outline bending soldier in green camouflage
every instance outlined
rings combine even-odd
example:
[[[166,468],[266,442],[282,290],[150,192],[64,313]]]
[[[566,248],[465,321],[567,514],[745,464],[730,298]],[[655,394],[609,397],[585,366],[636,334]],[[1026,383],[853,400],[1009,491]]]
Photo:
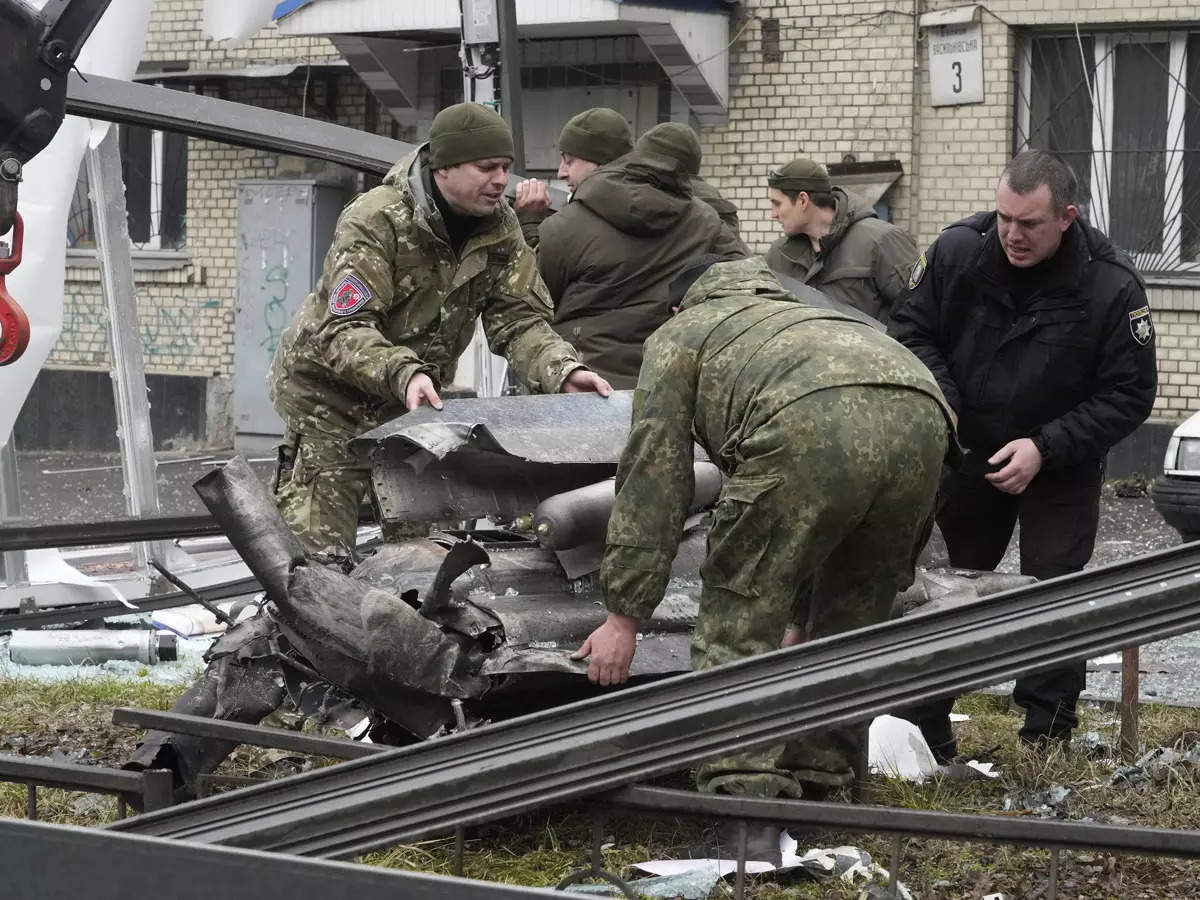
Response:
[[[632,430],[620,463],[601,576],[610,615],[574,655],[590,658],[589,677],[600,684],[624,683],[635,651],[638,622],[648,619],[663,597],[693,487],[692,448],[696,439],[728,477],[713,516],[692,653],[693,668],[705,668],[886,620],[896,593],[912,584],[915,560],[930,530],[940,470],[949,445],[950,411],[932,375],[914,355],[875,329],[829,310],[807,307],[783,290],[761,257],[713,264],[685,293],[676,315],[649,338],[635,395]],[[802,796],[805,785],[838,786],[852,781],[863,728],[809,733],[797,741],[704,764],[698,772],[700,790],[761,797]],[[700,268],[693,265],[672,285],[675,296]]]
[[[429,142],[396,164],[380,186],[358,197],[342,213],[319,282],[283,335],[268,377],[270,395],[287,428],[277,479],[277,498],[283,515],[309,551],[353,546],[358,509],[369,482],[368,468],[346,448],[347,441],[404,411],[426,403],[440,409],[439,386],[453,381],[458,358],[468,345],[480,314],[491,350],[505,355],[516,376],[533,392],[596,391],[607,396],[610,385],[581,364],[574,349],[551,329],[552,303],[513,213],[503,196],[513,155],[511,132],[498,114],[477,104],[464,103],[442,110],[433,121]]]

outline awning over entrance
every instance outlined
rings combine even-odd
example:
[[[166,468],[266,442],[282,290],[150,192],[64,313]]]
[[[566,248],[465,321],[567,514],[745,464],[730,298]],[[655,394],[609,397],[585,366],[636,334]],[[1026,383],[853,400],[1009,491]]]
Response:
[[[727,116],[729,15],[710,0],[680,0],[663,6],[605,0],[516,0],[519,36],[531,39],[560,39],[636,35],[641,38],[701,123],[723,122]],[[461,17],[457,0],[428,0],[399,3],[389,0],[287,0],[276,8],[280,33],[302,35],[336,35],[339,48],[358,70],[356,59],[370,61],[369,40],[372,35],[418,40],[440,34],[457,34]],[[391,80],[391,86],[373,85],[405,94],[413,89],[385,65],[371,65],[374,79]],[[352,36],[344,48],[342,35]]]

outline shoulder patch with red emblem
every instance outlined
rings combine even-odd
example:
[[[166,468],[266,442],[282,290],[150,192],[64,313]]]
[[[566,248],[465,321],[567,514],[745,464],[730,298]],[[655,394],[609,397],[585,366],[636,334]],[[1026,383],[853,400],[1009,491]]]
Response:
[[[349,316],[363,308],[370,300],[372,295],[370,291],[359,278],[350,274],[346,274],[331,292],[329,301],[331,314],[337,316]]]

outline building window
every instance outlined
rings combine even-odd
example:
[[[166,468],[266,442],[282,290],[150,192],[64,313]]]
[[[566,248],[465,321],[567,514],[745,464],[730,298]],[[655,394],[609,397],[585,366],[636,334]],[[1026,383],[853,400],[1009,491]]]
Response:
[[[119,126],[119,139],[130,239],[135,250],[182,250],[186,245],[187,160],[187,138],[183,135],[134,126]],[[86,162],[80,167],[67,225],[67,244],[69,248],[93,248],[95,244],[93,217],[88,195],[88,182]]]
[[[1050,149],[1063,155],[1075,169],[1081,186],[1080,212],[1130,254],[1143,272],[1160,274],[1200,272],[1200,31],[1173,30],[1032,35],[1020,47],[1015,146]]]

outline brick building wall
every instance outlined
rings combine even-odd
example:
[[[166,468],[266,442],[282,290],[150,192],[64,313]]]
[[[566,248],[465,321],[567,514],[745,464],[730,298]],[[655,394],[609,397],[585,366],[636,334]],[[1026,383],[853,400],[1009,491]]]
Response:
[[[917,14],[962,5],[956,0],[924,0],[914,6],[887,6],[852,0],[825,3],[746,0],[731,27],[729,123],[702,130],[705,157],[702,174],[740,206],[744,237],[754,250],[763,251],[780,232],[769,216],[766,170],[802,154],[827,164],[841,162],[848,153],[860,161],[897,159],[906,173],[887,195],[894,219],[925,245],[946,225],[969,213],[992,207],[997,176],[1013,151],[1019,40],[1055,26],[1103,27],[1116,31],[1150,23],[1189,25],[1200,19],[1200,3],[1121,4],[1115,0],[995,0],[979,11],[983,34],[985,102],[955,107],[932,107],[929,96],[928,52],[923,31],[913,28]],[[1149,296],[1158,330],[1160,387],[1154,416],[1170,421],[1200,410],[1200,275],[1149,277]],[[764,20],[778,20],[779,61],[767,61],[762,38]]]
[[[237,183],[246,180],[273,178],[313,178],[342,185],[348,200],[362,185],[361,176],[343,167],[189,138],[187,150],[186,246],[178,252],[135,253],[135,273],[143,349],[147,373],[208,379],[206,433],[183,436],[208,445],[232,443],[230,401],[234,371],[234,312],[236,304]],[[296,70],[284,77],[207,77],[170,84],[229,100],[362,129],[372,117],[377,133],[393,135],[393,121],[377,103],[369,116],[367,89],[350,68],[330,67],[340,59],[328,39],[283,36],[270,26],[239,48],[225,48],[200,36],[203,0],[160,0],[153,6],[142,70],[157,71],[186,65],[193,73],[282,63],[297,64]],[[106,319],[97,264],[84,253],[68,253],[62,333],[47,363],[47,368],[106,372],[110,366]]]

